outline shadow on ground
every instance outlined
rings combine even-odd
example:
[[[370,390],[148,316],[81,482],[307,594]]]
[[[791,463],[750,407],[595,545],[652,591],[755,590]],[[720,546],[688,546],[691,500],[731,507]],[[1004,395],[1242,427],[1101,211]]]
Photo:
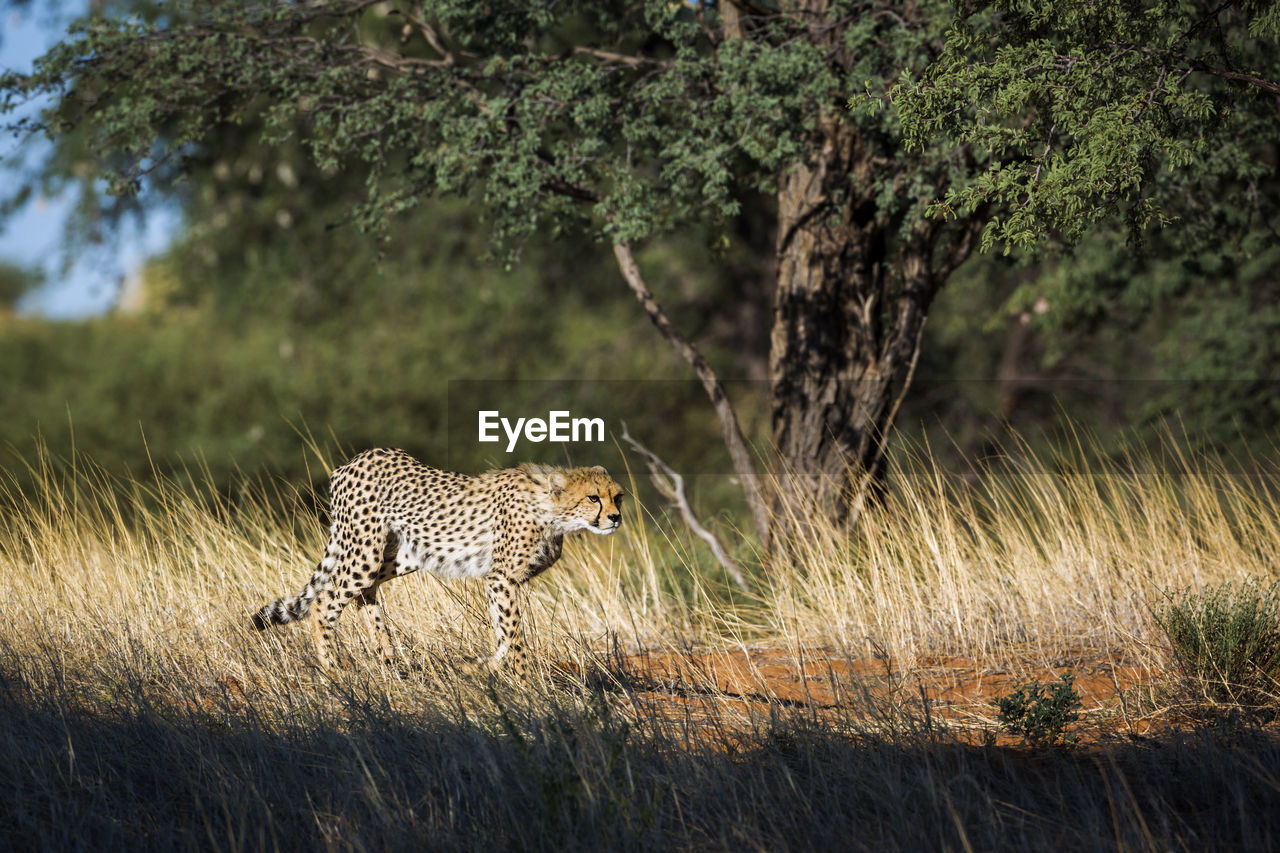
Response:
[[[294,709],[273,708],[269,721],[251,702],[149,704],[145,684],[123,694],[28,689],[0,673],[0,844],[9,849],[333,848],[342,849],[618,849],[671,847],[789,849],[1083,849],[1104,848],[1277,849],[1280,837],[1280,735],[1267,728],[1223,724],[1157,739],[1060,751],[1035,751],[970,745],[938,734],[877,734],[778,705],[756,729],[719,743],[686,736],[668,722],[626,711],[624,694],[530,695],[495,685],[477,691],[484,702],[423,701],[421,708],[393,706],[371,692],[340,695],[340,713],[329,716],[301,698]]]

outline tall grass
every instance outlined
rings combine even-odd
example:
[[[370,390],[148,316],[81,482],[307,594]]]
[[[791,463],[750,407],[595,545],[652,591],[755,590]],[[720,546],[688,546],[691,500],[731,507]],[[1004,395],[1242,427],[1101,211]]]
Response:
[[[860,847],[882,849],[1034,847],[1266,848],[1280,835],[1280,741],[1267,730],[1185,735],[1171,751],[1129,746],[1035,758],[965,744],[919,707],[854,684],[835,708],[744,701],[707,683],[673,688],[616,653],[620,649],[677,652],[689,645],[826,646],[863,658],[874,646],[899,659],[958,651],[1005,663],[1028,653],[1058,657],[1083,644],[1139,656],[1155,640],[1149,607],[1162,590],[1274,575],[1280,524],[1268,481],[1239,479],[1211,463],[1104,462],[1080,452],[1056,460],[1028,462],[975,488],[964,487],[921,456],[895,469],[890,496],[847,537],[826,529],[801,545],[796,562],[757,575],[752,598],[735,598],[695,567],[694,544],[638,513],[616,537],[574,540],[560,564],[529,587],[527,608],[536,654],[560,664],[523,687],[462,674],[460,665],[492,643],[478,589],[415,575],[388,584],[382,595],[408,665],[407,675],[386,670],[366,646],[358,612],[343,615],[336,673],[315,671],[307,630],[252,631],[247,616],[265,601],[301,587],[323,546],[325,530],[289,490],[242,494],[236,500],[114,479],[85,462],[33,461],[34,494],[0,487],[0,757],[0,842],[15,848],[418,848]]]
[[[1039,458],[1025,447],[1016,447],[1004,463],[974,485],[936,465],[925,450],[899,457],[890,475],[892,486],[880,507],[861,516],[851,536],[827,527],[801,543],[795,563],[772,577],[764,606],[772,633],[856,650],[870,638],[904,659],[943,652],[1001,659],[1028,655],[1051,661],[1076,648],[1115,648],[1140,654],[1154,638],[1152,608],[1167,591],[1280,575],[1280,521],[1274,468],[1260,463],[1244,474],[1220,460],[1185,457],[1171,440],[1165,459],[1144,453],[1110,461],[1084,444],[1068,445],[1051,458]]]

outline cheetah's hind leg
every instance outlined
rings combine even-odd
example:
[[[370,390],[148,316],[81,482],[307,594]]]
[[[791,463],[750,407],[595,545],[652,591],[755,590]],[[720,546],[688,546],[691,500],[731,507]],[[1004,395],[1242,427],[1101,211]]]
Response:
[[[380,565],[379,559],[386,544],[385,532],[363,540],[356,540],[349,532],[339,544],[338,551],[343,556],[332,572],[325,587],[318,595],[312,608],[314,613],[312,622],[318,662],[322,670],[331,669],[334,659],[334,636],[338,620],[344,607],[352,600],[361,596],[364,591],[377,585],[377,572],[374,567]]]

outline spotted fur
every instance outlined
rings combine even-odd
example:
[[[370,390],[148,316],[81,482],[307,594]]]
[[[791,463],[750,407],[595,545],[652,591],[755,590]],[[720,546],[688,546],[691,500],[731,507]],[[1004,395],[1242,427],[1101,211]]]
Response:
[[[483,578],[498,648],[488,662],[494,667],[505,660],[523,677],[527,668],[515,589],[559,560],[564,534],[584,530],[606,535],[620,528],[622,490],[603,467],[565,469],[527,463],[514,468],[489,471],[477,477],[442,471],[423,464],[401,450],[377,449],[362,453],[334,471],[331,478],[331,528],[327,548],[313,575],[297,597],[283,597],[261,608],[252,618],[258,630],[311,617],[319,661],[327,669],[333,660],[333,634],[343,607],[352,602],[369,614],[372,637],[384,661],[393,662],[391,640],[375,592],[387,580],[424,568],[443,578]]]

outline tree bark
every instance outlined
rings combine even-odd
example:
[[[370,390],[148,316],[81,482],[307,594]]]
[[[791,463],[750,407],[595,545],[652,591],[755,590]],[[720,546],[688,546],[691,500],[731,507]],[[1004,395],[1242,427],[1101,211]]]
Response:
[[[942,278],[931,262],[941,222],[925,220],[902,238],[902,216],[883,213],[877,205],[872,184],[873,157],[855,127],[834,111],[820,122],[815,157],[782,176],[778,191],[777,282],[770,350],[772,421],[775,452],[775,536],[801,535],[812,518],[843,524],[881,479],[886,436],[913,371],[928,311]]]

